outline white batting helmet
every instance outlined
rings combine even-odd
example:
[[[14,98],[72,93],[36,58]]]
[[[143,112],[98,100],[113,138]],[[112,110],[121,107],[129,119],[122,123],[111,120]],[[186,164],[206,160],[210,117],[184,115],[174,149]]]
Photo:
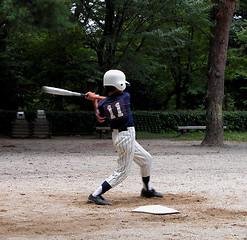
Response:
[[[109,70],[104,74],[103,81],[103,86],[113,86],[117,88],[118,90],[122,91],[126,88],[126,84],[130,84],[126,80],[125,74],[121,71],[119,70]]]

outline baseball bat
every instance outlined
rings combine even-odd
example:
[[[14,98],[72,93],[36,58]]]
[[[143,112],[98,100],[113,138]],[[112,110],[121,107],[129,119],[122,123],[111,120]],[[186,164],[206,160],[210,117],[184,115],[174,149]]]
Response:
[[[43,92],[51,94],[66,96],[76,96],[83,97],[87,96],[86,94],[82,93],[75,92],[64,89],[52,87],[47,86],[43,86],[42,89]]]

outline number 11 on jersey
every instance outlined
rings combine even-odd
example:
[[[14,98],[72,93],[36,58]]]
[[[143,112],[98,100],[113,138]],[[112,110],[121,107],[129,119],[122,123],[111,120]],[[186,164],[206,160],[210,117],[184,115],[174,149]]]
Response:
[[[109,105],[108,104],[107,109],[110,115],[110,117],[112,120],[116,118],[117,117],[119,118],[123,116],[124,115],[121,109],[121,106],[119,102],[116,102],[115,105]],[[117,111],[117,116],[115,116],[113,112],[113,108],[111,107],[114,107]]]

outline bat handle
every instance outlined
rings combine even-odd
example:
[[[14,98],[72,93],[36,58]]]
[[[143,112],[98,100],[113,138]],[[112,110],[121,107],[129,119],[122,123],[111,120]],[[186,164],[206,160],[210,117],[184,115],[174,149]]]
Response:
[[[81,93],[80,93],[82,97],[87,97],[89,95]],[[100,97],[100,95],[96,94],[96,96]],[[101,98],[100,100],[102,100]]]

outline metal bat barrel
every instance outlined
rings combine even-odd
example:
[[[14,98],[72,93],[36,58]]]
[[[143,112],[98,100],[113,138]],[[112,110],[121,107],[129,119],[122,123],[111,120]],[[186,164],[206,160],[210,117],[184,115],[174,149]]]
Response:
[[[57,88],[53,87],[43,86],[42,89],[43,92],[56,95],[71,96],[82,96],[82,97],[86,96],[86,94],[75,92],[70,91],[65,89]]]

